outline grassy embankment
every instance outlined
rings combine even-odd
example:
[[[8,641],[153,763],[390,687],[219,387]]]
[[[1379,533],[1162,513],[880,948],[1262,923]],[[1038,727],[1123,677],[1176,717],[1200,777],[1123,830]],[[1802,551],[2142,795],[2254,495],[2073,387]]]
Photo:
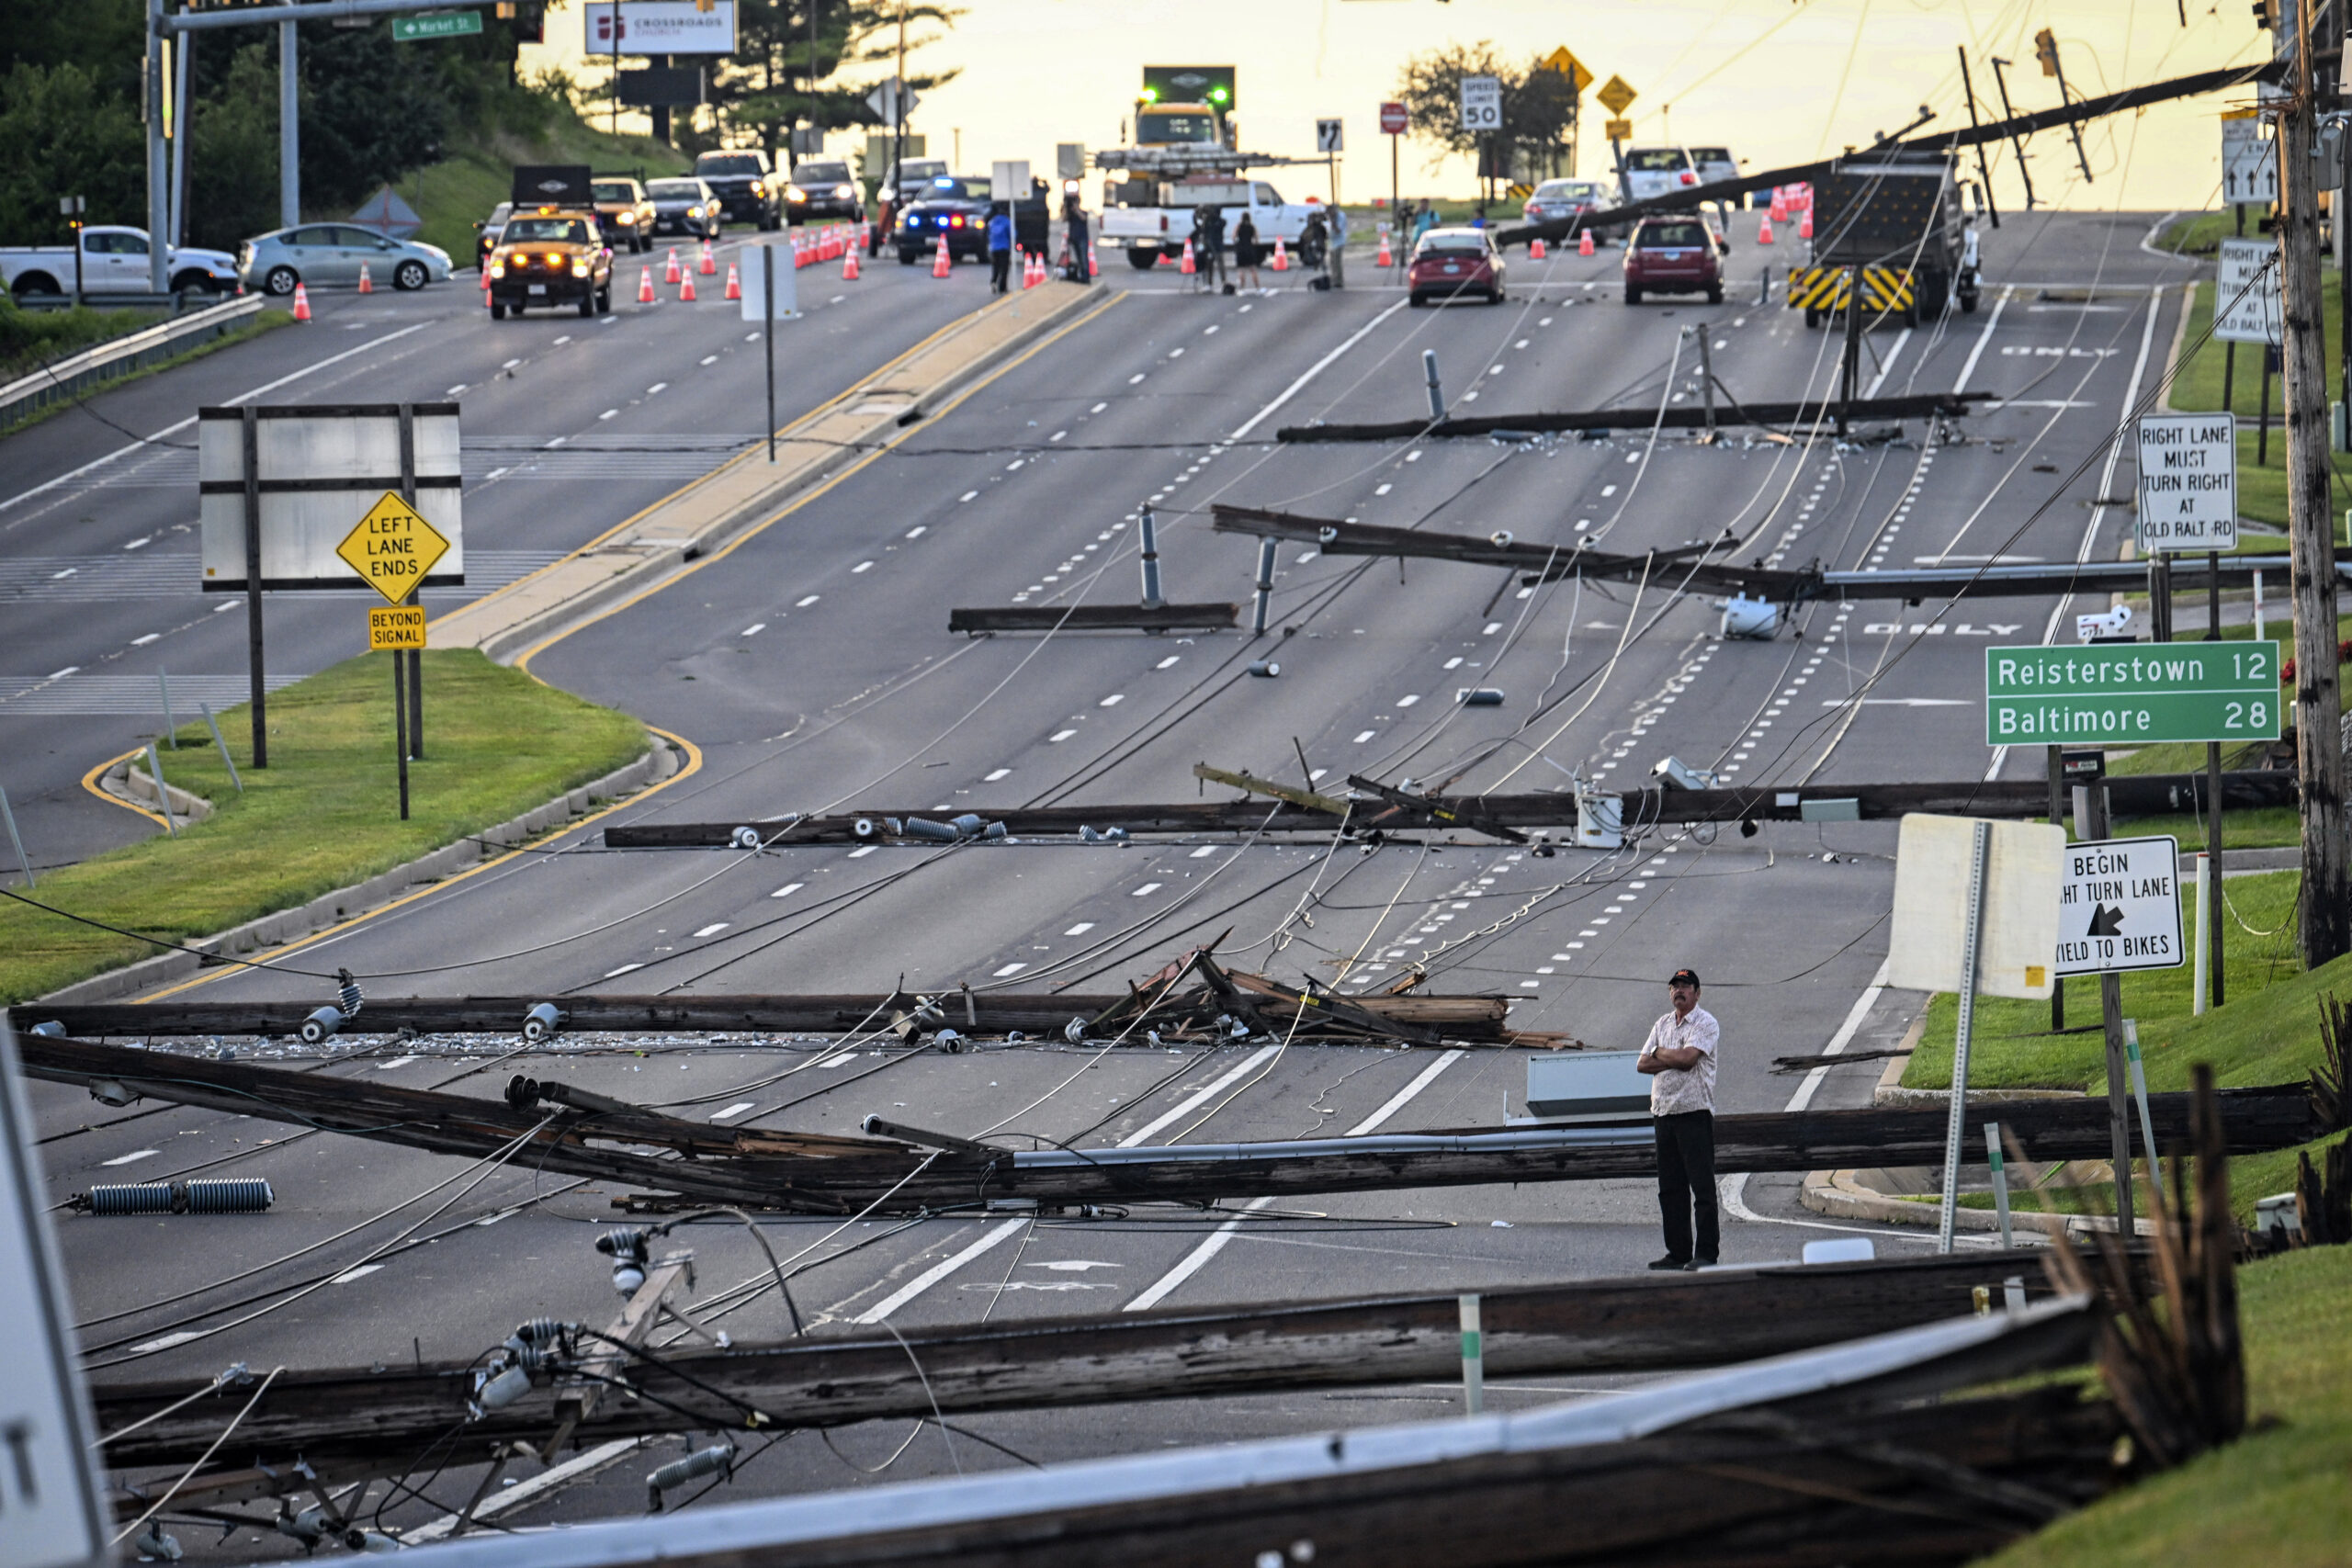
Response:
[[[2258,1564],[2262,1568],[2315,1568],[2352,1558],[2352,1338],[2345,1333],[2345,1303],[2352,1297],[2352,1247],[2302,1250],[2247,1265],[2238,1274],[2250,1416],[2248,1436],[2177,1470],[2150,1479],[2053,1525],[1987,1561],[1987,1568],[2137,1568],[2146,1564]],[[2242,1160],[2233,1162],[2233,1190],[2243,1193]]]
[[[692,157],[647,137],[609,135],[575,119],[559,124],[545,139],[536,141],[510,132],[496,133],[484,143],[458,150],[453,156],[403,177],[396,190],[418,213],[424,223],[417,238],[446,249],[459,268],[472,265],[475,240],[473,225],[511,195],[513,167],[519,164],[584,164],[599,174],[632,174],[649,179],[690,170]]]
[[[61,359],[169,320],[169,313],[161,310],[98,309],[85,305],[60,310],[20,310],[0,291],[0,383],[11,381]],[[290,323],[290,312],[267,308],[223,335],[107,382],[98,389],[106,390],[187,362]],[[12,422],[0,423],[1,435],[40,422],[71,404],[55,403]]]
[[[412,819],[399,821],[389,661],[363,655],[270,695],[270,768],[253,770],[243,707],[219,716],[245,787],[239,794],[200,719],[177,730],[178,750],[162,750],[164,779],[213,803],[209,818],[42,875],[32,898],[74,914],[170,942],[187,942],[348,886],[520,814],[619,767],[646,750],[645,729],[628,716],[586,703],[466,650],[425,653],[426,759],[411,765]],[[0,1004],[28,999],[158,952],[151,943],[57,916],[13,899],[0,900]],[[21,877],[6,876],[7,889],[22,894]]]
[[[2229,408],[2243,420],[2258,420],[2262,407],[2262,354],[2258,345],[2238,344],[2233,357],[2227,353],[2228,344],[2204,339],[2212,315],[2215,285],[2210,280],[2198,284],[2183,341],[2185,354],[2169,391],[2170,407],[2187,412],[2222,410],[2226,360],[2234,357],[2234,373],[2229,377]],[[2269,414],[2273,423],[2265,455],[2258,433],[2251,428],[2239,432],[2239,508],[2240,517],[2284,528],[2287,517],[2283,384],[2276,374],[2271,378]],[[2322,293],[2327,342],[2342,344],[2342,293],[2333,269],[2328,269]],[[2352,458],[2335,454],[2337,515],[2352,505]],[[2241,530],[2241,551],[2265,554],[2284,552],[2284,538]],[[2327,356],[2331,399],[2343,398],[2341,357],[2335,352]]]

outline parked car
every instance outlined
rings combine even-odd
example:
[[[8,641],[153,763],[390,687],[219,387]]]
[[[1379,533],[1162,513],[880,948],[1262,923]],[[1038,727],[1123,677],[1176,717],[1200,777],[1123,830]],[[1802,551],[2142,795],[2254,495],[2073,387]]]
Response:
[[[1432,229],[1417,245],[1408,265],[1408,303],[1419,308],[1432,299],[1450,300],[1476,295],[1491,304],[1503,300],[1506,265],[1488,231],[1464,227]]]
[[[797,165],[784,192],[785,210],[787,222],[804,223],[813,220],[839,220],[863,221],[863,204],[846,162],[810,160]]]
[[[722,224],[721,200],[702,179],[691,176],[653,180],[646,187],[654,213],[650,232],[656,235],[673,232],[714,242],[720,234]]]
[[[632,254],[650,249],[654,215],[653,205],[644,186],[632,177],[599,176],[592,182],[592,191],[605,242],[609,245],[625,245]]]
[[[771,166],[765,150],[710,152],[699,154],[693,171],[720,200],[724,219],[752,223],[758,230],[776,230],[783,221],[782,182]]]
[[[601,239],[596,213],[593,212],[540,209],[511,217],[491,258],[489,273],[491,315],[502,320],[510,310],[519,315],[528,307],[574,304],[582,317],[606,312],[611,309],[612,251]]]
[[[475,223],[477,269],[486,267],[491,253],[498,242],[499,234],[513,210],[513,202],[497,203],[487,219]]]
[[[1529,222],[1544,222],[1578,218],[1614,206],[1607,187],[1600,181],[1561,178],[1543,181],[1532,194],[1523,207],[1523,216]],[[1595,229],[1596,237],[1608,237],[1600,229]]]
[[[933,255],[943,236],[954,259],[983,258],[987,251],[987,229],[991,205],[989,176],[933,176],[900,213],[894,239],[899,261],[907,265]]]
[[[80,287],[85,293],[148,293],[153,288],[147,231],[119,226],[90,226],[80,231],[81,267]],[[70,295],[76,287],[75,248],[70,245],[0,248],[0,276],[14,296]],[[229,292],[237,287],[236,259],[220,251],[172,248],[166,258],[167,288],[173,292]]]
[[[446,251],[423,242],[393,240],[372,230],[346,224],[306,224],[258,236],[241,244],[235,262],[237,275],[247,288],[279,296],[290,295],[299,283],[311,286],[356,286],[363,265],[368,268],[371,282],[382,281],[403,292],[450,277],[453,262]]]
[[[1645,218],[1637,224],[1623,254],[1624,303],[1637,305],[1647,294],[1703,293],[1710,303],[1721,303],[1724,296],[1718,237],[1698,216],[1679,216]]]
[[[1700,177],[1689,152],[1680,147],[1628,148],[1623,155],[1623,198],[1629,202],[1648,199],[1700,184]]]
[[[1709,184],[1738,178],[1739,165],[1726,147],[1694,146],[1687,150],[1700,183]]]

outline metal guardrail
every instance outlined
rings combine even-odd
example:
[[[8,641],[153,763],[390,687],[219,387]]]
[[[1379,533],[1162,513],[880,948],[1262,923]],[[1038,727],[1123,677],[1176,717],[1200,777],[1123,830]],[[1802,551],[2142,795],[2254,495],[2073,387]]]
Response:
[[[246,295],[220,302],[97,345],[52,363],[0,388],[0,431],[55,404],[74,400],[98,385],[132,373],[223,335],[262,310],[268,301],[261,295]],[[129,300],[105,299],[106,304],[151,302],[142,295]]]

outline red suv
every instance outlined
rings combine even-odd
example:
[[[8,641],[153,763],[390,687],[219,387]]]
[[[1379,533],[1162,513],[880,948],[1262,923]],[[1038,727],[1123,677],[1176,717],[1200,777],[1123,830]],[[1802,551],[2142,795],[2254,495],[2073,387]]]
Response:
[[[1646,293],[1703,293],[1710,303],[1722,303],[1724,293],[1717,240],[1702,219],[1678,216],[1645,219],[1637,225],[1623,252],[1624,302],[1638,305]]]
[[[1410,305],[1419,308],[1431,299],[1449,299],[1481,297],[1489,304],[1502,302],[1506,264],[1487,230],[1463,227],[1433,229],[1422,237],[1410,257],[1407,277]]]

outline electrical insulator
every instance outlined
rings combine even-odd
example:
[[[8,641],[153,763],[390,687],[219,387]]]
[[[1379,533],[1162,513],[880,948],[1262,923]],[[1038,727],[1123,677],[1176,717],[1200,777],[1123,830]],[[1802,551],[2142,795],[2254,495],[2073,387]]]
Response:
[[[347,1021],[358,1016],[364,1006],[365,998],[363,990],[347,968],[340,968],[338,972],[339,991],[338,1005],[344,1020]]]
[[[737,1452],[731,1445],[718,1445],[698,1451],[658,1469],[648,1476],[649,1512],[661,1512],[664,1493],[700,1476],[715,1473],[731,1477],[731,1465]]]

